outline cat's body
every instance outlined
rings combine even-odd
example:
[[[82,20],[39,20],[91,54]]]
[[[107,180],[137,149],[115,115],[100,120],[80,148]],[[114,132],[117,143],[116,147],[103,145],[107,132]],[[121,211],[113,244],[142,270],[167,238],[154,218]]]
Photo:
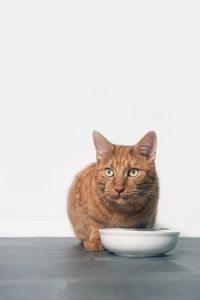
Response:
[[[70,189],[68,197],[68,214],[74,229],[76,235],[83,243],[86,250],[97,251],[102,250],[99,234],[99,228],[113,227],[136,228],[151,228],[154,224],[157,208],[159,190],[158,179],[155,169],[154,159],[155,161],[156,138],[155,133],[151,132],[144,137],[136,146],[123,146],[113,145],[106,140],[100,133],[94,132],[94,140],[97,152],[97,162],[87,167],[77,175]]]

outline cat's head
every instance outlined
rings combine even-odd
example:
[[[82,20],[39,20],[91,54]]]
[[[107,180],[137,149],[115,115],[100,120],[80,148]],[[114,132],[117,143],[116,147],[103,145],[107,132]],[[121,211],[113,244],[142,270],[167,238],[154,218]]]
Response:
[[[150,190],[156,179],[155,163],[157,140],[155,131],[148,132],[135,146],[115,145],[110,143],[103,135],[96,131],[93,132],[93,137],[96,150],[97,163],[96,168],[96,178],[97,184],[102,193],[107,199],[119,204],[120,205],[125,205],[134,198],[145,196],[145,192]]]

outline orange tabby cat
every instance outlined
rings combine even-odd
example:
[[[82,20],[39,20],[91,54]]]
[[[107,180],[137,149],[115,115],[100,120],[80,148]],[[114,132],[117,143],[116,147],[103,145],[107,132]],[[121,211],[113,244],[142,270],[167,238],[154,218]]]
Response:
[[[156,134],[152,131],[148,133],[134,146],[124,146],[111,144],[105,137],[95,130],[93,135],[97,156],[97,161],[80,172],[76,177],[70,189],[68,197],[68,214],[77,238],[81,240],[86,250],[91,251],[98,251],[103,250],[99,234],[99,228],[113,227],[136,228],[151,228],[154,223],[156,215],[159,192],[159,188],[158,179],[155,168],[156,142]]]

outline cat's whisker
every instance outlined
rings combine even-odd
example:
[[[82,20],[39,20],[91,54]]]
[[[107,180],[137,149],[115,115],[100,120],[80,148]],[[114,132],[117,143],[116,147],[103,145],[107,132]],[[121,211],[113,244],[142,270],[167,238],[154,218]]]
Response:
[[[143,203],[140,201],[140,202],[136,200],[134,202],[136,206],[136,202],[138,205],[139,206],[145,207]]]
[[[136,190],[139,191],[150,191],[154,192],[154,190],[150,188],[142,188],[144,189],[141,188]]]
[[[141,205],[144,207],[154,208],[155,207],[154,203],[151,202],[153,201],[149,201],[145,196],[144,198],[143,196],[142,201],[140,201]]]
[[[144,190],[136,190],[138,191],[134,190],[136,191],[129,193],[123,193],[124,198],[125,197],[127,197],[131,198],[129,197],[140,196],[148,196],[152,195],[155,196],[159,194],[158,191]]]
[[[108,194],[104,193],[103,194],[99,196],[96,198],[94,199],[96,200]]]
[[[152,195],[157,194],[158,194],[158,191],[148,190],[138,190],[137,193],[144,194],[144,193],[147,194],[154,194]]]

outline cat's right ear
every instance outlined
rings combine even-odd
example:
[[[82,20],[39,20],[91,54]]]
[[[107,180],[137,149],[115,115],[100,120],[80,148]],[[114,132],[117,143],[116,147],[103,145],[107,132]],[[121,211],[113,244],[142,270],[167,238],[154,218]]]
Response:
[[[154,131],[150,131],[142,138],[136,146],[139,153],[147,159],[150,161],[148,162],[154,162],[156,155],[157,139],[156,134]]]
[[[97,131],[93,131],[93,136],[94,144],[96,149],[96,153],[97,161],[99,161],[103,160],[110,155],[111,155],[114,149],[113,145],[100,133]]]

